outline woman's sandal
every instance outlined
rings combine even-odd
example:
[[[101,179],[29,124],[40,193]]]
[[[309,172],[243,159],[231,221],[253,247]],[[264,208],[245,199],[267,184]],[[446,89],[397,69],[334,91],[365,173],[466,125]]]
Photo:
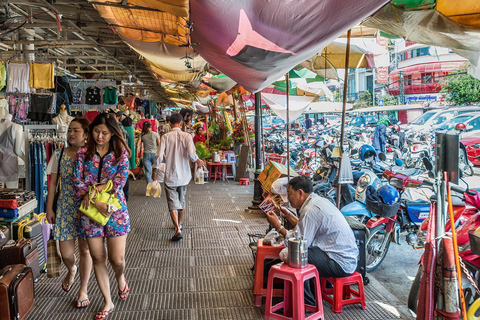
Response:
[[[110,308],[112,309],[106,311],[104,310],[98,311],[95,316],[95,320],[102,320],[106,319],[109,314],[113,311],[114,307]]]
[[[71,283],[66,283],[66,281],[67,277],[66,276],[62,282],[62,289],[66,292],[68,293],[72,287],[74,283],[76,274],[77,274],[77,268],[73,277],[73,279]]]
[[[124,276],[125,282],[125,286],[123,290],[120,290],[118,287],[118,293],[120,300],[126,300],[129,294],[130,290],[129,290],[126,278]]]
[[[88,298],[81,300],[82,299],[77,299],[77,303],[76,307],[79,308],[84,308],[90,305],[90,301],[89,298]]]

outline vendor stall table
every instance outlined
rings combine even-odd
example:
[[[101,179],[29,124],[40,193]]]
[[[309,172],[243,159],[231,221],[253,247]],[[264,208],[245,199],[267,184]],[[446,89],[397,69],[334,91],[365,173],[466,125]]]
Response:
[[[230,162],[209,162],[208,164],[207,162],[209,172],[210,180],[214,177],[214,184],[219,176],[224,182],[226,180],[228,183],[227,172],[226,168],[230,166],[234,166],[234,163]]]

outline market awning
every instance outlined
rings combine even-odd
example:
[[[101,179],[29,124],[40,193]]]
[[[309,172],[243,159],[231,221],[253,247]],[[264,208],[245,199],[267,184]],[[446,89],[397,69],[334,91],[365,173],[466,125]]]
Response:
[[[343,109],[343,103],[341,102],[330,102],[322,101],[320,102],[312,102],[309,106],[309,108],[304,112],[307,113],[341,113]],[[353,104],[347,103],[346,106],[346,110],[350,110],[353,108]]]
[[[381,107],[379,106],[364,108],[352,110],[348,111],[351,113],[361,113],[376,112],[380,112],[397,111],[404,110],[423,109],[424,107],[425,106],[418,104],[413,104],[409,105],[401,105],[385,106]]]
[[[264,93],[262,93],[262,97],[271,110],[275,112],[282,120],[287,121],[286,103],[287,97],[286,95],[279,95]],[[289,120],[292,121],[296,120],[307,108],[313,100],[313,97],[303,96],[289,96]]]
[[[390,73],[390,77],[395,77],[402,71],[404,75],[408,75],[422,73],[446,72],[456,71],[467,66],[467,61],[449,61],[447,62],[441,62],[424,64],[414,65],[409,67],[396,69]]]

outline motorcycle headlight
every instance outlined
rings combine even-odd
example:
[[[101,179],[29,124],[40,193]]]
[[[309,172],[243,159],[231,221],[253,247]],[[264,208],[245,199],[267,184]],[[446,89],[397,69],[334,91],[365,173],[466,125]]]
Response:
[[[392,177],[389,182],[392,186],[398,189],[403,189],[403,180],[402,180],[398,178]]]

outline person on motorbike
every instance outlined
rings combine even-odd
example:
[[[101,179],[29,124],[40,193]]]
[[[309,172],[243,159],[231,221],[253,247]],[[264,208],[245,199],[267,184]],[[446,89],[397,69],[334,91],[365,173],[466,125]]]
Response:
[[[392,133],[398,136],[398,146],[402,151],[405,145],[405,133],[401,131],[401,130],[400,126],[396,125],[393,125],[392,128]]]
[[[377,153],[377,154],[385,152],[385,148],[387,143],[387,126],[390,125],[390,121],[386,118],[383,118],[377,122],[377,125],[374,134],[374,136],[372,144]]]
[[[286,239],[293,237],[296,230],[307,241],[308,253],[308,263],[314,265],[318,270],[320,277],[345,277],[351,275],[357,268],[358,247],[352,230],[340,211],[327,199],[314,194],[311,180],[305,176],[299,176],[290,180],[287,186],[288,199],[292,207],[297,210],[299,219],[293,212],[282,206],[279,214],[295,228],[288,231],[283,227],[274,211],[267,212],[266,217],[269,223]],[[311,283],[305,282],[305,302],[314,305],[315,301]]]

